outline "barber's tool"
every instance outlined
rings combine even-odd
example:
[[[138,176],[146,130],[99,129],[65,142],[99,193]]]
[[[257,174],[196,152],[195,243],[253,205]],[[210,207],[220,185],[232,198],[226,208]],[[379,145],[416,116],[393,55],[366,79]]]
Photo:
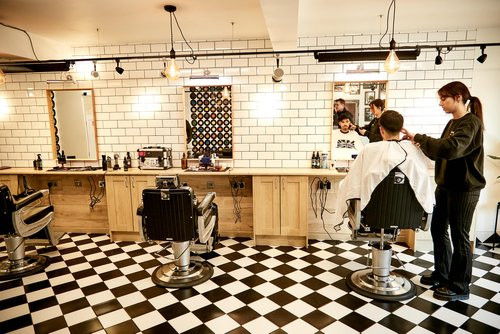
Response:
[[[138,154],[139,169],[168,169],[173,167],[172,162],[172,148],[158,147],[146,147],[137,150]]]
[[[113,170],[116,170],[120,169],[119,164],[119,155],[120,154],[116,153],[114,155],[114,163]]]
[[[61,167],[64,168],[64,164],[67,163],[66,157],[63,149],[62,152],[62,153],[57,155],[59,156],[57,158],[59,164],[61,164]]]

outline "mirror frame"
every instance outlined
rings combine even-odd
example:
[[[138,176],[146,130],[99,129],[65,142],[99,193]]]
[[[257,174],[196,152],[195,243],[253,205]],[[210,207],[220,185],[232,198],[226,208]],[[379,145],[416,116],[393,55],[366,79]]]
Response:
[[[55,119],[55,107],[53,99],[51,97],[51,92],[62,91],[91,91],[92,99],[92,104],[93,122],[96,157],[95,158],[67,158],[67,160],[72,161],[99,161],[99,155],[97,137],[96,115],[95,104],[95,96],[93,88],[71,88],[67,89],[46,89],[46,95],[48,103],[49,120],[52,146],[53,159],[57,161],[58,153],[56,139],[56,128],[54,117]]]

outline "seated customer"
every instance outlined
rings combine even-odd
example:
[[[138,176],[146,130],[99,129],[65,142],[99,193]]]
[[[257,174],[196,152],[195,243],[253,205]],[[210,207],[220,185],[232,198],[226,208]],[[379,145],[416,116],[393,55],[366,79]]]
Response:
[[[353,155],[356,156],[363,146],[361,138],[354,130],[351,130],[352,122],[350,115],[347,112],[338,116],[339,119],[338,124],[339,128],[332,131],[332,137],[331,146],[332,158],[335,167],[349,167],[349,162],[353,160]]]
[[[403,116],[396,111],[388,110],[382,114],[379,120],[380,130],[383,141],[366,144],[352,165],[348,174],[339,186],[335,214],[335,222],[342,222],[344,214],[347,209],[347,200],[352,199],[360,199],[360,209],[363,210],[369,202],[371,194],[379,183],[396,167],[406,175],[418,201],[426,213],[431,213],[433,209],[434,195],[428,172],[429,159],[415,146],[409,141],[400,141],[400,132],[403,126]]]

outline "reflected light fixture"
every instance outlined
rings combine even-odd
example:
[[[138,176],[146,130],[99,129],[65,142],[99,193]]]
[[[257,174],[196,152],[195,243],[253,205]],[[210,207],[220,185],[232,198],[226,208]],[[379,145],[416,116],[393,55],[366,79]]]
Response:
[[[222,99],[226,99],[224,100],[230,99],[230,93],[228,87],[229,86],[224,86],[223,90],[222,91]]]
[[[123,74],[124,70],[121,66],[120,68],[120,59],[116,59],[116,61],[117,67],[116,65],[115,70],[118,74],[122,75],[120,74]]]
[[[6,81],[6,76],[4,72],[3,73],[2,69],[0,69],[0,85],[3,85]]]
[[[162,75],[164,74],[168,79],[172,80],[176,80],[180,78],[180,69],[176,61],[176,57],[174,47],[173,34],[172,15],[174,19],[182,37],[184,41],[191,50],[191,55],[192,61],[190,62],[187,58],[188,63],[192,64],[197,59],[194,55],[194,51],[186,40],[175,16],[176,6],[170,5],[165,5],[164,8],[170,15],[170,38],[171,42],[170,59],[169,65],[163,69]]]
[[[93,67],[94,65],[93,69],[94,68],[91,72],[91,76],[95,78],[99,78],[99,73],[97,72],[96,65],[96,61],[93,61]]]
[[[441,65],[443,61],[442,57],[441,56],[441,49],[442,51],[441,47],[439,47],[437,48],[438,54],[435,59],[435,65]]]
[[[384,65],[385,70],[389,73],[394,73],[398,71],[400,67],[400,61],[396,53],[396,43],[394,39],[395,14],[396,6],[396,0],[392,0],[388,10],[387,23],[389,22],[389,15],[391,7],[393,8],[392,31],[389,54],[386,59]],[[388,30],[388,23],[387,28]]]
[[[481,45],[480,47],[481,51],[481,55],[477,58],[477,61],[480,63],[484,63],[487,58],[487,54],[484,53],[486,47],[485,45]]]

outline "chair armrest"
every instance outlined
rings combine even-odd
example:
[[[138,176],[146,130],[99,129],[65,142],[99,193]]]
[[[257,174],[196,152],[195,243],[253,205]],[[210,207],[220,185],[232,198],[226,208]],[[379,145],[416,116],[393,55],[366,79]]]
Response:
[[[208,192],[202,200],[197,206],[197,210],[199,215],[204,215],[204,214],[207,210],[211,209],[211,205],[216,196],[216,193],[214,192]]]
[[[422,219],[422,223],[421,224],[420,229],[424,231],[428,231],[429,229],[432,218],[432,213],[427,213],[425,217],[425,218]]]
[[[136,211],[136,215],[139,216],[143,216],[143,211],[144,207],[142,203],[137,209]]]
[[[22,198],[19,200],[14,202],[15,208],[16,211],[37,200],[41,198],[44,196],[49,194],[49,190],[48,189],[44,189],[36,192],[26,197]]]
[[[360,228],[361,224],[361,216],[360,203],[360,199],[352,199],[348,200],[348,210],[347,208],[349,222],[353,230],[357,230]]]

